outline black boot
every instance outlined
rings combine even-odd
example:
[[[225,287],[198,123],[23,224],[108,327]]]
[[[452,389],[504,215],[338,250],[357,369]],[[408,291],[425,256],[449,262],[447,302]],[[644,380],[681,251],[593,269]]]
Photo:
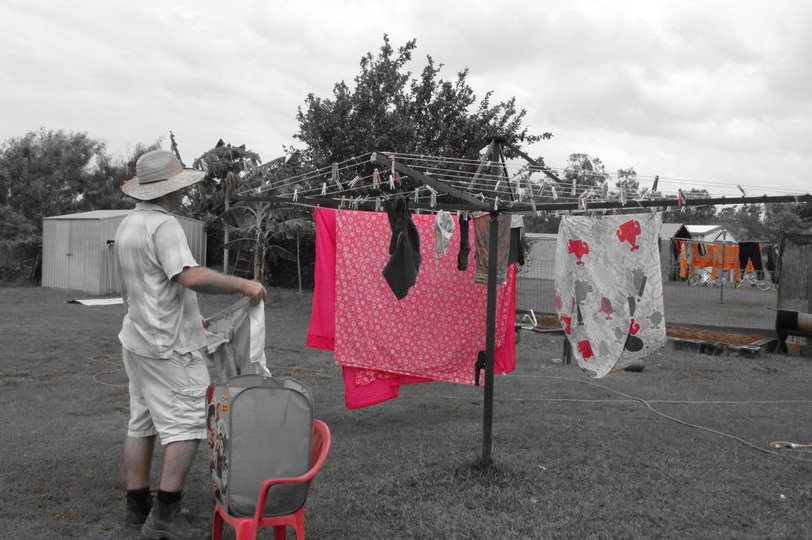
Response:
[[[171,503],[163,502],[159,499],[153,507],[141,531],[142,536],[154,539],[183,540],[202,540],[208,537],[202,531],[193,528],[189,522],[187,516],[182,512],[180,499]]]
[[[142,490],[127,491],[125,514],[124,521],[125,525],[133,527],[141,527],[146,520],[150,512],[152,505],[152,496],[148,487]]]

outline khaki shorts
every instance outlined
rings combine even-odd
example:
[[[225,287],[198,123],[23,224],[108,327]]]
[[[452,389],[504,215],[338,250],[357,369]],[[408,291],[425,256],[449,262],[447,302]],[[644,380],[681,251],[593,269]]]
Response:
[[[170,359],[156,359],[142,356],[123,348],[123,361],[129,379],[130,415],[127,434],[131,437],[147,437],[158,434],[163,445],[178,441],[204,439],[206,435],[205,393],[210,381],[204,354],[200,351],[184,354],[173,353]]]

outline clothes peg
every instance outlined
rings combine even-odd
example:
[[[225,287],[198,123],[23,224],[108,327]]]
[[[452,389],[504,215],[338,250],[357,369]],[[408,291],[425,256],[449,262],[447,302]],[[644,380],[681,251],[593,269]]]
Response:
[[[745,191],[742,187],[741,185],[737,185],[737,187],[740,191],[745,198],[747,195]]]
[[[332,166],[332,180],[336,185],[338,187],[339,191],[343,191],[343,188],[340,182],[339,171],[338,163],[333,163]]]
[[[558,199],[557,190],[556,192],[555,186],[551,185],[551,188],[553,200],[557,200]]]
[[[574,197],[576,196],[577,180],[577,178],[573,178],[572,183],[571,192],[571,196]]]
[[[620,201],[621,203],[625,208],[626,204],[626,193],[625,188],[621,187],[620,190]]]
[[[419,186],[415,188],[414,193],[414,198],[413,196],[414,203],[418,203],[419,201]]]
[[[392,182],[397,181],[395,182],[400,183],[400,177],[395,167],[395,156],[393,153],[391,163],[391,172]]]
[[[379,188],[381,184],[381,180],[379,171],[377,167],[373,169],[372,184],[373,189],[375,189]]]
[[[360,176],[356,174],[353,178],[349,183],[349,187],[352,188],[356,185],[356,183],[360,181],[361,180]]]
[[[294,188],[293,196],[293,200],[295,203],[298,199],[298,188]]]
[[[325,182],[324,181],[322,185],[321,194],[322,196],[326,196],[327,192],[327,183]]]

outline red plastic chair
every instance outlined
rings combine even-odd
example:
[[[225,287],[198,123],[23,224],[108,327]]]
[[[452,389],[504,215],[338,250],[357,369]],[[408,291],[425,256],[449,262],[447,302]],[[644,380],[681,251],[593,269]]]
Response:
[[[272,517],[266,517],[262,515],[265,508],[270,486],[281,484],[291,484],[307,482],[312,488],[312,482],[325,463],[331,444],[331,435],[328,426],[320,420],[315,420],[313,442],[311,468],[306,474],[296,477],[267,479],[260,489],[254,517],[238,517],[232,516],[217,502],[215,506],[215,510],[212,533],[212,540],[221,540],[224,521],[235,530],[237,540],[255,540],[260,528],[274,527],[275,540],[286,540],[286,527],[291,526],[296,530],[296,540],[305,540],[304,525],[304,519],[306,502],[296,511],[290,514]]]

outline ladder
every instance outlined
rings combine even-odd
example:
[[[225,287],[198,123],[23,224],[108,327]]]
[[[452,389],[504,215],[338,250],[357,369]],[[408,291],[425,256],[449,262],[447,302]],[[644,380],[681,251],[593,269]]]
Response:
[[[253,250],[247,249],[238,249],[236,253],[235,259],[231,269],[231,274],[239,277],[250,278],[253,276]]]

